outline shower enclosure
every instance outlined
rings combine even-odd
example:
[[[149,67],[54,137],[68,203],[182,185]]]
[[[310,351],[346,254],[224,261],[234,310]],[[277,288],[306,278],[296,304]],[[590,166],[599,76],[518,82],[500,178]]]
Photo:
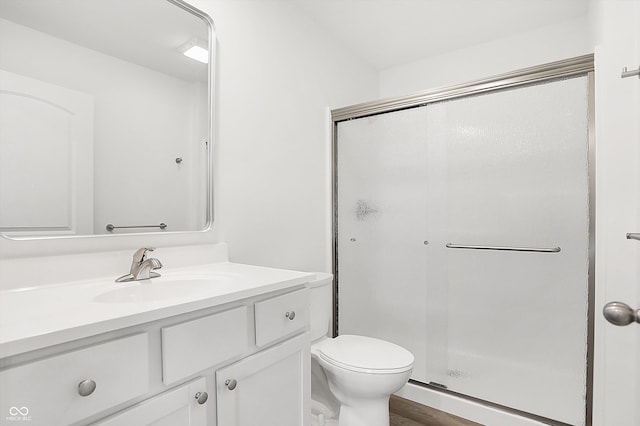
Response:
[[[591,339],[591,288],[593,284],[592,229],[593,224],[590,161],[590,103],[593,57],[587,56],[529,69],[475,83],[377,103],[369,103],[334,111],[334,263],[337,291],[337,327],[340,334],[363,334],[392,341],[412,351],[416,358],[412,383],[458,395],[554,424],[590,425]]]

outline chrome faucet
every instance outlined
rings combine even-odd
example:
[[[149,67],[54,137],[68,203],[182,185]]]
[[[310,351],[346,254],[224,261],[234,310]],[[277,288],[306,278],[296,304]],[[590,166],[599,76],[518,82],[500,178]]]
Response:
[[[157,258],[147,258],[146,255],[147,251],[155,251],[152,247],[138,249],[134,254],[131,266],[130,273],[122,276],[115,280],[118,282],[124,282],[137,281],[160,277],[160,274],[152,271],[162,268],[162,264]]]

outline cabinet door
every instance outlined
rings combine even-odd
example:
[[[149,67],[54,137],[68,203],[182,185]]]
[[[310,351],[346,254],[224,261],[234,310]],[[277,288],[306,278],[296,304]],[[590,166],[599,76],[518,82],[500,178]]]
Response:
[[[309,424],[308,414],[310,401],[310,359],[308,335],[305,334],[289,340],[229,366],[216,372],[217,397],[217,414],[219,426],[297,426]]]
[[[206,398],[201,397],[206,390],[206,378],[199,378],[191,382],[175,388],[107,418],[94,424],[98,426],[128,426],[132,425],[147,426],[207,426],[207,419]],[[196,397],[196,393],[201,393],[200,402]]]

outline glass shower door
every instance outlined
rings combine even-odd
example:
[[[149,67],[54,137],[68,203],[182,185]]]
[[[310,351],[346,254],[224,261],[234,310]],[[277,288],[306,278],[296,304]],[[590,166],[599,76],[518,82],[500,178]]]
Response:
[[[409,349],[418,360],[425,360],[427,347],[424,337],[426,326],[426,276],[427,246],[423,243],[427,238],[425,216],[427,209],[426,184],[426,108],[416,108],[408,110],[342,122],[339,126],[339,156],[337,160],[338,202],[339,304],[338,325],[340,334],[360,334],[392,341]],[[425,362],[416,362],[414,377],[425,378]]]
[[[587,78],[581,77],[428,105],[428,146],[438,155],[430,155],[428,193],[438,195],[437,202],[429,203],[429,209],[438,212],[437,235],[431,234],[430,259],[442,268],[428,277],[427,298],[435,296],[443,306],[431,316],[439,316],[438,321],[427,321],[427,334],[443,335],[442,324],[446,324],[446,339],[428,340],[428,344],[444,345],[439,349],[431,348],[432,357],[427,358],[427,375],[450,390],[576,426],[585,422],[589,241]],[[506,248],[527,249],[523,251],[503,250]]]
[[[589,244],[588,147],[588,78],[577,77],[429,104],[425,106],[346,121],[338,123],[337,174],[338,325],[340,334],[363,334],[395,342],[414,352],[416,363],[411,379],[531,414],[574,425],[585,424]]]

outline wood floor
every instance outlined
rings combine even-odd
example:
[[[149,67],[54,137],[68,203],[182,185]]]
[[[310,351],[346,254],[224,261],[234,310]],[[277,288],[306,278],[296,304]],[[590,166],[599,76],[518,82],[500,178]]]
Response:
[[[470,421],[408,400],[394,395],[392,395],[390,401],[390,426],[482,426],[481,424]]]

